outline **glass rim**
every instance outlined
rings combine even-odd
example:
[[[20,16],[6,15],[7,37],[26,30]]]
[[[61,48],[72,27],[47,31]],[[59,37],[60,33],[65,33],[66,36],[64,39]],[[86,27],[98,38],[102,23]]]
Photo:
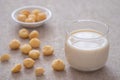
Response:
[[[78,39],[82,39],[86,40],[91,39],[100,39],[102,37],[106,36],[109,32],[109,26],[101,21],[95,20],[75,20],[71,23],[76,23],[89,22],[96,23],[102,25],[106,27],[106,31],[104,32],[103,33],[101,36],[94,38],[81,38],[74,36],[74,38]],[[70,31],[69,33],[68,30],[66,32],[68,36],[71,36],[72,35]],[[93,30],[95,29],[91,29],[89,30]],[[83,29],[82,28],[82,30],[83,30]]]

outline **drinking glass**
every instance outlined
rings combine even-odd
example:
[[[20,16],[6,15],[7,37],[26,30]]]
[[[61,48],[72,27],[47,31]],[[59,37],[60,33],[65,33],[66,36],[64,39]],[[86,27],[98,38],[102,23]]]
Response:
[[[65,44],[65,55],[69,64],[70,64],[70,66],[78,70],[83,71],[92,71],[102,68],[105,64],[107,60],[109,51],[109,43],[108,39],[107,35],[108,37],[109,27],[104,23],[99,21],[93,20],[76,20],[78,21],[74,21],[67,27],[66,31]]]

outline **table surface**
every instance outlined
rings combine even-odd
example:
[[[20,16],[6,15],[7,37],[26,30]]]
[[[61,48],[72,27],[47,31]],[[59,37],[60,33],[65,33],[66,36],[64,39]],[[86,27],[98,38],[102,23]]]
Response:
[[[8,53],[11,55],[11,59],[7,62],[1,62],[0,65],[0,80],[120,80],[120,29],[120,1],[118,0],[27,0],[29,1],[21,0],[0,0],[0,28],[0,55],[5,54],[3,53]],[[74,69],[70,67],[66,60],[64,52],[64,39],[66,24],[69,24],[72,20],[76,20],[77,19],[90,19],[99,20],[109,25],[110,29],[109,36],[110,44],[111,44],[108,61],[107,62],[105,67],[97,71],[91,72],[81,72]],[[53,16],[49,22],[38,28],[36,28],[40,33],[40,40],[42,41],[41,46],[39,49],[41,52],[41,49],[44,45],[49,44],[53,46],[55,50],[55,54],[53,56],[45,57],[41,54],[40,59],[36,60],[34,68],[30,69],[26,69],[23,67],[21,72],[19,73],[13,74],[11,73],[11,69],[16,63],[20,63],[22,64],[24,58],[29,57],[25,55],[24,55],[18,50],[14,51],[9,49],[8,45],[10,40],[14,39],[15,38],[20,40],[22,44],[27,43],[28,43],[28,39],[24,40],[19,38],[18,33],[18,31],[23,27],[16,24],[11,18],[11,12],[17,8],[24,6],[28,6],[26,5],[34,5],[43,6],[49,8],[52,12]],[[60,58],[60,59],[64,60],[65,64],[66,64],[65,71],[61,72],[57,72],[52,70],[51,66],[51,62],[56,58]],[[39,66],[44,67],[46,71],[45,72],[44,76],[38,77],[36,77],[34,73],[34,69]],[[28,29],[31,30],[33,29]]]

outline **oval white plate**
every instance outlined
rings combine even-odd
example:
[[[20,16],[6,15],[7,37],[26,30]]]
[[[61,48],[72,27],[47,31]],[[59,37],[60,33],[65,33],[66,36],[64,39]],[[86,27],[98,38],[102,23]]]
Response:
[[[38,6],[25,6],[20,8],[19,8],[13,11],[11,15],[12,19],[17,23],[25,27],[32,28],[38,27],[42,25],[42,24],[46,22],[50,19],[52,15],[50,10],[44,7]],[[44,20],[39,22],[28,23],[26,22],[22,22],[17,19],[17,16],[21,10],[26,10],[24,9],[30,10],[30,11],[34,9],[38,9],[42,11],[43,13],[44,11],[47,16],[48,17]]]

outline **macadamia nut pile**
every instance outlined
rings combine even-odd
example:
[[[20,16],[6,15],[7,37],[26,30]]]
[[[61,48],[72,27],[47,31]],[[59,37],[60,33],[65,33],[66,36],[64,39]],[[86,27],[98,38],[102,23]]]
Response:
[[[30,23],[42,21],[46,19],[47,17],[46,13],[38,9],[36,9],[30,10],[32,11],[25,9],[27,10],[24,10],[20,11],[18,15],[17,14],[17,19],[22,22],[25,22]]]
[[[22,64],[25,68],[29,69],[32,68],[35,64],[35,60],[40,58],[41,53],[39,53],[41,52],[37,49],[34,48],[39,48],[41,43],[40,39],[39,38],[39,32],[36,30],[32,30],[31,32],[27,29],[23,28],[21,29],[20,29],[18,33],[19,37],[23,39],[27,39],[29,40],[28,43],[21,44],[19,40],[15,39],[11,40],[9,44],[9,48],[12,50],[15,50],[20,48],[21,53],[26,54],[26,56],[30,57],[29,58],[25,58],[23,61],[23,64],[18,63],[13,66],[11,70],[12,73],[17,73],[21,71],[22,69]],[[27,22],[32,22],[44,20],[46,17],[46,15],[39,10],[37,9],[34,10],[30,12],[29,10],[22,10],[18,16],[17,15],[18,19],[18,20]],[[65,69],[65,65],[63,61],[60,59],[56,59],[54,60],[53,60],[51,64],[53,69],[53,70],[58,71],[63,71]],[[41,51],[44,56],[48,56],[53,55],[54,51],[54,48],[50,45],[44,45],[42,49],[42,51]],[[40,76],[44,74],[45,73],[45,69],[42,67],[38,67],[36,68],[35,69],[35,74],[36,76]],[[0,58],[1,62],[6,61],[8,61],[10,58],[10,54],[2,54]],[[40,17],[41,16],[43,17]]]

